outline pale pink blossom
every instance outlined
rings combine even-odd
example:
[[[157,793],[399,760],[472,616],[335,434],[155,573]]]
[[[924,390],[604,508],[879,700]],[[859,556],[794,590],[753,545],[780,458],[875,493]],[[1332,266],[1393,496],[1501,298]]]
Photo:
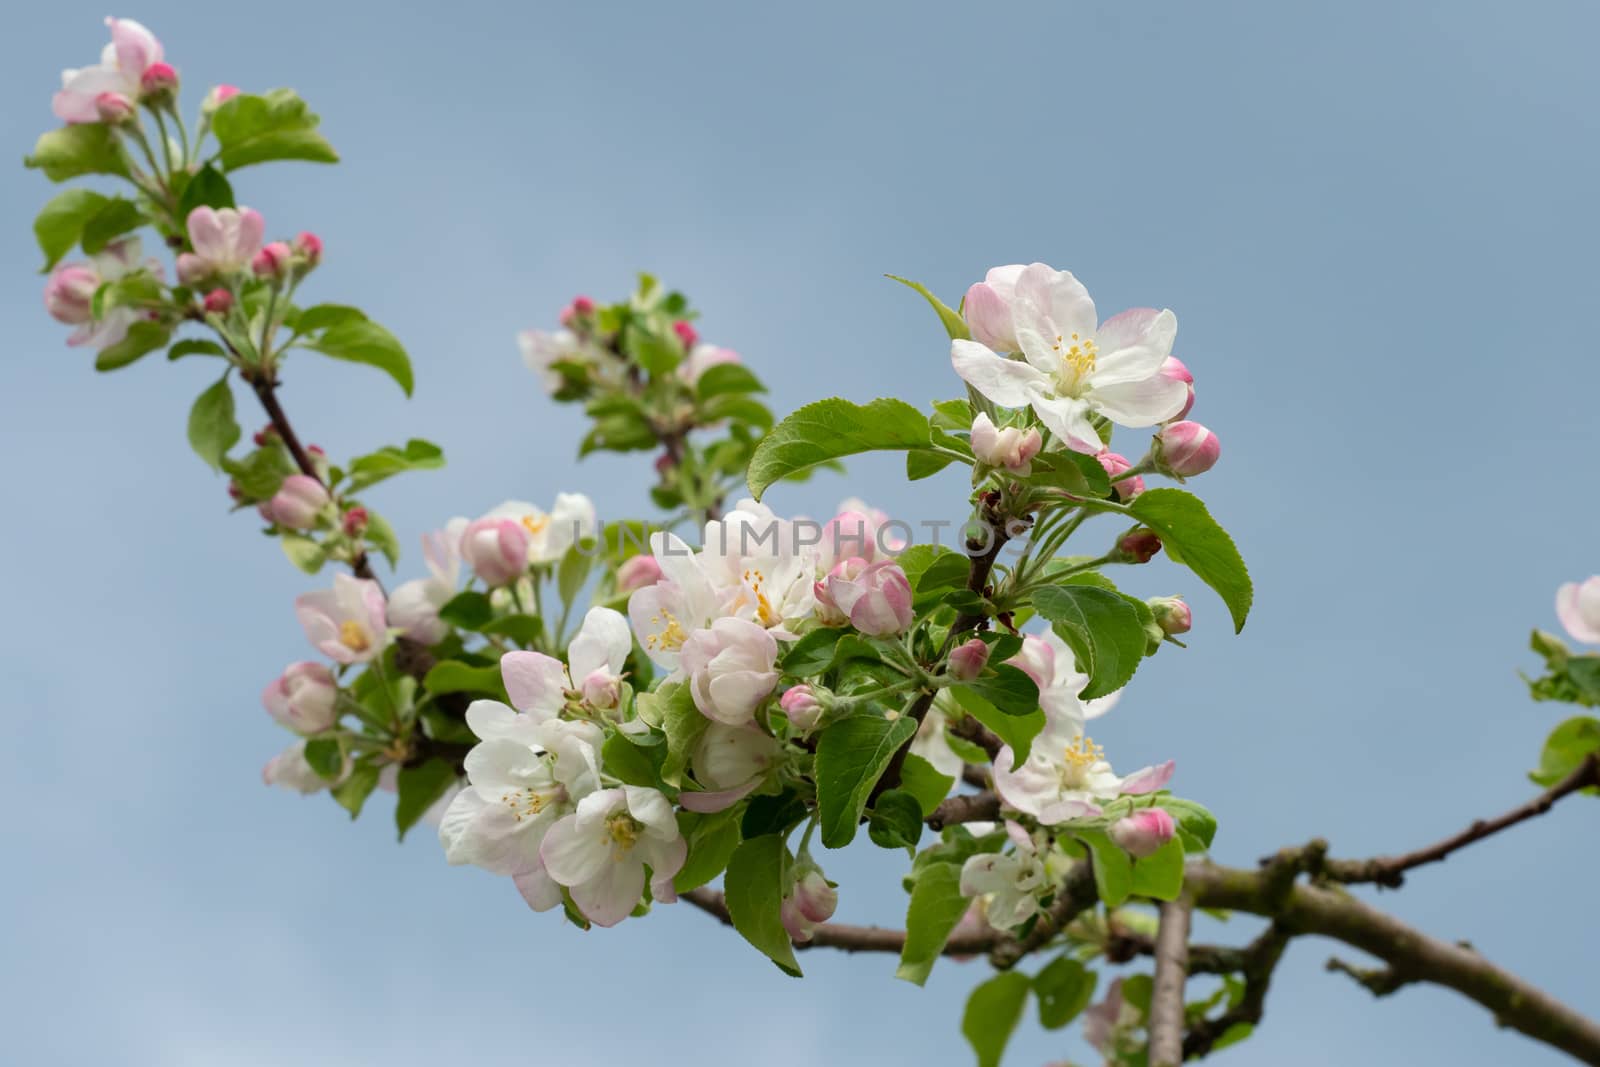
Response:
[[[1574,582],[1566,583],[1559,587],[1556,598],[1556,612],[1564,628],[1574,640],[1587,644],[1600,644],[1600,575],[1595,575],[1580,583]]]
[[[331,671],[323,664],[311,661],[300,661],[291,664],[263,690],[261,699],[266,711],[281,725],[300,734],[316,734],[331,728],[338,720],[338,686]]]
[[[1138,810],[1112,824],[1108,831],[1111,838],[1116,844],[1135,858],[1145,858],[1158,850],[1174,837],[1176,827],[1172,816],[1164,809],[1153,807]]]
[[[281,526],[301,530],[313,528],[318,524],[331,501],[329,494],[321,482],[305,474],[295,474],[285,478],[278,491],[268,503],[268,510],[274,522]]]
[[[89,345],[98,351],[114,346],[126,338],[130,328],[144,313],[134,307],[114,306],[107,309],[96,319],[93,314],[93,296],[100,286],[140,271],[149,272],[159,280],[162,276],[160,264],[154,259],[143,257],[139,237],[127,237],[108,244],[87,263],[62,263],[52,273],[45,290],[46,309],[59,321],[79,327],[67,338],[70,346]]]
[[[309,795],[325,790],[335,783],[325,779],[312,768],[305,756],[306,741],[302,738],[269,760],[263,768],[262,777],[264,784],[287,789]]]
[[[112,40],[103,49],[99,64],[91,67],[63,70],[62,87],[52,99],[52,110],[56,117],[70,124],[101,122],[96,99],[105,93],[116,93],[130,99],[138,98],[141,91],[141,79],[150,67],[163,61],[162,43],[147,29],[134,20],[107,18]]]
[[[875,636],[898,634],[906,630],[914,620],[911,589],[905,573],[894,560],[884,559],[870,564],[858,558],[845,560],[834,567],[823,582],[818,583],[817,596],[819,606],[835,617],[847,619],[852,626],[863,633]]]
[[[979,677],[987,664],[990,650],[987,644],[979,638],[971,638],[952,651],[949,656],[949,674],[960,681],[971,681]]]
[[[333,589],[303,594],[294,601],[296,614],[311,644],[334,661],[344,664],[370,661],[381,655],[388,642],[384,595],[378,582],[340,574],[335,576]]]
[[[148,101],[170,96],[176,93],[179,83],[177,71],[169,64],[162,62],[155,62],[146,67],[140,78],[141,97]]]
[[[708,368],[722,364],[737,364],[741,362],[741,358],[735,350],[707,344],[695,344],[690,349],[677,369],[678,378],[693,387]]]
[[[1187,400],[1183,407],[1172,418],[1178,420],[1185,419],[1194,405],[1195,397],[1194,377],[1183,362],[1173,356],[1169,356],[1163,364],[1160,372],[1162,376],[1172,380],[1181,382],[1187,387]]]
[[[968,290],[962,305],[962,312],[969,326],[973,339],[978,343],[997,352],[1005,353],[1017,351],[1019,346],[1016,338],[1012,315],[1012,308],[1017,280],[1025,269],[1024,265],[1014,264],[989,269],[985,281],[972,285]]]
[[[1123,795],[1141,795],[1163,788],[1173,773],[1173,762],[1144,768],[1123,778],[1115,775],[1101,748],[1084,733],[1082,720],[1072,715],[1055,716],[1047,714],[1045,729],[1034,739],[1028,758],[1013,771],[1014,755],[1009,746],[1003,746],[993,765],[995,789],[1005,803],[1045,825],[1055,825],[1076,819],[1099,816],[1102,804]]]
[[[687,810],[705,813],[725,810],[752,792],[765,781],[780,753],[777,741],[752,724],[734,727],[713,721],[704,732],[692,755],[690,765],[698,782],[705,787],[705,791],[684,790],[679,796],[679,804]]]
[[[1112,487],[1120,501],[1126,503],[1144,491],[1145,485],[1142,476],[1136,475],[1130,478],[1118,478],[1125,472],[1131,469],[1133,464],[1120,454],[1106,450],[1098,453],[1095,457],[1112,480]]]
[[[807,733],[817,727],[825,710],[824,706],[813,686],[806,684],[798,684],[786,690],[779,702],[780,707],[793,727]]]
[[[100,277],[92,266],[82,263],[63,263],[55,268],[48,279],[44,292],[44,301],[48,313],[59,322],[68,325],[80,326],[91,322],[93,297],[100,284]]]
[[[620,922],[639,904],[646,885],[645,866],[650,868],[649,894],[656,902],[669,903],[677,899],[672,883],[687,857],[687,844],[680,835],[671,804],[655,789],[627,785],[591,793],[579,802],[575,812],[558,820],[545,836],[539,851],[545,871],[554,882],[567,888],[576,907],[595,924],[608,927]]]
[[[1031,471],[1031,461],[1042,448],[1042,437],[1037,429],[1010,426],[998,428],[988,415],[980,412],[971,425],[970,443],[975,457],[978,461],[989,466],[1003,468],[1019,476],[1027,476]]]
[[[702,713],[712,720],[734,726],[750,722],[755,712],[775,688],[779,676],[776,669],[777,641],[766,628],[742,618],[724,617],[714,620],[709,627],[692,631],[682,643],[679,661],[681,670],[687,675],[695,704]]]
[[[207,115],[211,114],[226,101],[238,95],[241,90],[236,86],[224,83],[213,87],[202,100],[202,112]]]
[[[529,535],[521,522],[510,518],[483,518],[468,524],[461,535],[460,555],[478,577],[491,587],[500,587],[516,581],[528,568]]]
[[[460,531],[447,528],[429,533],[422,538],[424,560],[430,576],[402,583],[389,597],[388,616],[390,624],[411,639],[430,645],[438,643],[449,633],[449,626],[439,616],[440,609],[457,594],[460,582],[460,559],[456,543]],[[351,532],[357,512],[361,512],[359,522],[363,529],[367,519],[364,509],[354,508],[344,516],[346,532]]]
[[[1163,471],[1180,478],[1192,477],[1210,470],[1220,458],[1220,442],[1216,435],[1203,425],[1190,421],[1179,421],[1166,426],[1159,435],[1159,462]]]
[[[192,210],[186,220],[187,233],[195,254],[209,264],[212,273],[232,273],[246,268],[261,249],[264,232],[264,220],[260,213],[248,207],[216,209],[201,205]]]
[[[616,587],[619,594],[631,593],[636,590],[654,584],[662,578],[662,570],[659,563],[651,554],[637,554],[624,561],[616,570]]]
[[[265,245],[257,251],[251,259],[251,271],[258,277],[268,279],[280,279],[288,276],[293,256],[292,251],[287,243],[280,241],[274,241]]]
[[[1192,612],[1188,604],[1180,597],[1157,597],[1146,600],[1161,631],[1169,636],[1176,636],[1189,632],[1192,627]]]
[[[120,125],[134,118],[136,111],[136,105],[130,98],[120,92],[108,91],[99,94],[95,99],[96,111],[100,121],[112,125]]]
[[[803,943],[813,939],[816,926],[828,921],[835,913],[838,901],[837,889],[816,866],[806,864],[802,861],[780,906],[780,918],[792,939]]]

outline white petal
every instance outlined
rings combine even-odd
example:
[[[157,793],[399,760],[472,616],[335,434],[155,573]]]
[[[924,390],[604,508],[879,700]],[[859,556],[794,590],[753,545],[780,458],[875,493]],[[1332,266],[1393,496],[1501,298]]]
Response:
[[[603,927],[613,926],[628,916],[640,902],[645,882],[643,864],[637,856],[628,854],[615,861],[605,863],[593,878],[569,887],[574,902],[587,918]]]
[[[564,703],[564,690],[568,684],[565,668],[560,661],[542,653],[527,651],[507,652],[501,659],[501,674],[513,706],[540,719],[551,718],[559,712]]]
[[[957,374],[980,393],[997,404],[1008,407],[1021,407],[1030,402],[1033,391],[1046,385],[1045,375],[1027,363],[1001,357],[982,345],[971,341],[957,340],[952,342],[952,364]]]
[[[1142,380],[1103,386],[1096,382],[1090,395],[1090,401],[1106,416],[1120,425],[1132,428],[1151,426],[1172,418],[1180,412],[1188,399],[1188,385],[1184,382],[1166,378],[1158,373]]]
[[[1042,394],[1035,397],[1032,402],[1033,409],[1045,426],[1073,450],[1089,454],[1098,452],[1104,447],[1089,418],[1090,408],[1087,401],[1071,397],[1059,397],[1048,394]]]

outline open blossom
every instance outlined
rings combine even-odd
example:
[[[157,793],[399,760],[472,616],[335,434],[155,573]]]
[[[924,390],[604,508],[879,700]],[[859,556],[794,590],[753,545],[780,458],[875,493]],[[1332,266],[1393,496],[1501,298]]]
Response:
[[[266,710],[281,725],[300,734],[315,734],[331,728],[339,718],[337,709],[338,687],[331,671],[323,664],[310,661],[301,661],[289,665],[282,674],[264,689],[261,700]]]
[[[232,273],[249,267],[262,246],[264,231],[264,220],[260,213],[248,207],[215,209],[203,205],[192,210],[186,219],[187,233],[195,254],[209,269],[208,274]],[[187,268],[191,271],[199,270],[199,266],[191,262]]]
[[[910,752],[926,760],[940,773],[953,778],[959,778],[963,769],[963,759],[951,748],[946,735],[946,730],[952,698],[948,697],[948,690],[940,689],[910,745]]]
[[[696,707],[711,720],[734,726],[750,722],[756,710],[775,688],[779,675],[775,667],[777,644],[775,638],[763,627],[742,618],[722,617],[713,621],[709,627],[691,632],[681,647],[680,666],[687,676]]]
[[[408,581],[397,587],[390,596],[388,608],[389,623],[407,637],[428,645],[436,644],[448,634],[450,628],[439,616],[440,609],[457,594],[459,586],[460,559],[456,546],[463,527],[457,526],[425,535],[422,539],[424,558],[430,573],[429,577]]]
[[[1172,348],[1177,320],[1170,310],[1131,309],[1098,324],[1093,300],[1074,276],[1035,262],[1017,274],[1011,302],[1012,328],[1024,360],[1008,359],[975,340],[952,341],[952,363],[958,374],[987,398],[1005,407],[1031,406],[1045,426],[1072,449],[1091,454],[1103,447],[1091,420],[1097,414],[1132,428],[1155,425],[1176,415],[1187,399],[1187,386],[1159,373]]]
[[[484,519],[512,519],[522,526],[527,536],[527,563],[534,566],[557,562],[575,543],[596,537],[598,527],[597,513],[593,502],[586,495],[574,493],[558,493],[551,511],[546,512],[530,503],[521,501],[507,501],[487,512]]]
[[[985,919],[998,929],[1009,929],[1019,926],[1039,911],[1041,895],[1053,887],[1047,875],[1046,865],[1030,835],[1017,822],[1007,821],[1005,827],[1013,849],[1010,853],[980,853],[971,857],[964,863],[960,876],[959,889],[964,896],[985,898]]]
[[[164,53],[161,43],[152,33],[138,22],[128,19],[106,18],[112,39],[103,49],[99,65],[84,68],[63,70],[62,87],[52,99],[52,110],[56,117],[70,124],[92,123],[102,121],[95,102],[102,94],[113,93],[135,100],[141,93],[141,81],[147,70],[163,61]]]
[[[567,888],[575,905],[590,920],[607,928],[621,921],[639,904],[645,885],[645,865],[651,869],[650,890],[653,900],[666,903],[677,900],[672,881],[684,864],[688,848],[678,829],[671,804],[655,789],[627,785],[591,793],[580,800],[574,813],[562,817],[546,834],[540,851],[545,870],[553,881]]]
[[[1047,716],[1058,719],[1069,719],[1082,723],[1098,718],[1114,708],[1120,697],[1120,691],[1086,701],[1079,698],[1089,679],[1077,670],[1073,652],[1052,630],[1041,636],[1024,635],[1022,650],[1007,662],[1027,673],[1040,689],[1040,706]]]
[[[1100,803],[1124,795],[1141,795],[1162,788],[1171,777],[1174,764],[1170,761],[1121,778],[1114,773],[1101,748],[1084,733],[1082,721],[1072,715],[1047,715],[1045,729],[1035,738],[1028,759],[1013,771],[1014,756],[1009,746],[1003,746],[994,763],[995,789],[1006,803],[1045,825],[1052,825],[1101,814]]]
[[[1580,583],[1566,583],[1559,587],[1556,598],[1556,609],[1559,620],[1570,636],[1576,641],[1587,644],[1600,644],[1600,575],[1595,575]]]
[[[781,636],[790,636],[791,626],[810,617],[814,604],[812,586],[817,564],[814,552],[801,543],[797,523],[777,517],[771,509],[748,498],[740,500],[724,517],[705,524],[702,549],[698,556],[699,567],[717,592],[721,613],[748,620]]]
[[[574,811],[580,800],[600,787],[597,753],[603,741],[603,732],[591,723],[551,719],[540,724],[526,742],[500,737],[483,740],[468,753],[464,765],[469,780],[444,811],[437,826],[448,863],[475,865],[497,874],[512,876],[525,901],[538,912],[560,904],[560,890],[546,873],[540,851],[549,829],[562,817]]]
[[[739,354],[734,350],[707,344],[695,344],[680,363],[676,372],[679,378],[687,384],[693,386],[698,383],[699,379],[710,367],[722,364],[737,364],[741,362]]]
[[[869,564],[859,559],[849,559],[836,565],[824,581],[817,583],[816,590],[819,612],[825,619],[844,619],[862,633],[877,636],[893,635],[905,631],[914,620],[911,589],[905,573],[893,559],[884,559]]]
[[[525,366],[539,375],[543,389],[552,395],[562,387],[564,376],[554,368],[556,364],[588,364],[594,361],[592,351],[586,342],[571,330],[563,329],[553,332],[529,329],[518,334],[518,344]]]
[[[481,739],[510,738],[529,744],[536,735],[534,727],[558,717],[568,704],[579,700],[600,711],[615,707],[620,695],[622,669],[633,644],[627,621],[616,611],[602,607],[591,608],[568,647],[568,664],[541,652],[512,650],[501,657],[501,672],[511,706],[492,700],[475,700],[466,710],[466,722]]]
[[[1020,476],[1027,476],[1031,471],[1031,461],[1042,448],[1042,437],[1037,429],[1013,427],[998,428],[987,414],[980,412],[972,422],[970,444],[978,461],[989,466],[1000,467]]]
[[[340,574],[335,576],[333,589],[303,594],[294,601],[296,614],[311,644],[334,661],[344,664],[370,661],[381,654],[388,641],[384,594],[377,582]]]
[[[143,257],[140,238],[128,237],[108,244],[87,263],[78,262],[61,264],[55,268],[46,284],[45,302],[48,312],[60,322],[78,327],[67,340],[70,346],[90,345],[98,351],[116,345],[125,339],[132,324],[139,320],[141,313],[135,308],[124,306],[108,307],[97,320],[93,314],[93,296],[102,284],[117,280],[144,269],[161,278],[161,268],[157,261]]]
[[[654,663],[670,671],[677,671],[683,647],[691,632],[706,626],[721,613],[719,594],[706,574],[696,553],[677,536],[662,531],[651,535],[652,552],[662,575],[661,580],[636,590],[629,598],[628,611],[638,642]]]
[[[725,810],[755,790],[766,778],[779,754],[779,746],[776,740],[753,725],[732,726],[712,721],[696,746],[690,762],[695,777],[707,790],[700,792],[686,790],[679,794],[679,802],[687,811],[712,812]]]
[[[269,760],[262,770],[263,784],[289,789],[307,795],[322,791],[335,784],[320,776],[311,766],[304,755],[306,740],[302,738]]]

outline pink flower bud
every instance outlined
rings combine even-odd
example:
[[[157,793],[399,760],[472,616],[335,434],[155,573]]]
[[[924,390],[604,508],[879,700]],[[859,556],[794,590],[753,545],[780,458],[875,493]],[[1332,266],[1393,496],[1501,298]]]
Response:
[[[268,424],[254,434],[252,438],[254,444],[258,447],[265,447],[269,444],[278,441],[278,436],[275,427],[270,424]]]
[[[341,529],[348,536],[353,538],[363,536],[368,526],[370,515],[365,507],[355,506],[346,511],[341,519]]]
[[[793,896],[800,913],[813,923],[822,923],[831,919],[837,907],[838,895],[836,888],[829,884],[821,869],[812,868],[795,885]]]
[[[1146,808],[1137,811],[1115,822],[1109,829],[1109,834],[1115,843],[1135,858],[1141,858],[1151,855],[1173,838],[1176,828],[1174,820],[1168,812],[1160,808]]]
[[[133,119],[136,108],[135,103],[122,93],[113,91],[104,91],[95,96],[95,108],[101,122],[111,125],[119,125]]]
[[[662,579],[662,571],[659,563],[652,555],[639,554],[631,557],[622,563],[618,568],[616,576],[616,586],[619,593],[630,593],[638,589],[655,584]]]
[[[236,481],[230,480],[227,486],[227,492],[232,501],[239,502],[243,501],[244,497],[242,489]]]
[[[203,303],[204,311],[208,314],[224,315],[231,310],[234,304],[234,297],[228,289],[219,287],[210,291],[205,297]]]
[[[240,93],[240,89],[236,86],[229,84],[219,84],[211,89],[202,102],[202,112],[208,115],[212,113],[225,102]]]
[[[214,272],[212,264],[202,256],[191,252],[185,252],[178,255],[176,265],[178,279],[181,284],[192,287],[210,277]]]
[[[1124,558],[1123,562],[1146,564],[1161,550],[1162,544],[1159,536],[1152,530],[1145,528],[1137,528],[1123,535],[1119,541],[1117,548]]]
[[[1159,435],[1160,449],[1160,463],[1164,471],[1180,478],[1190,477],[1206,472],[1214,466],[1220,457],[1220,442],[1216,435],[1198,422],[1182,421],[1167,425]]]
[[[616,707],[620,701],[620,678],[604,668],[597,668],[584,678],[581,684],[581,693],[585,702],[596,708],[607,709]]]
[[[961,681],[972,681],[980,675],[988,662],[989,646],[979,638],[972,638],[953,650],[949,657],[949,674]]]
[[[520,577],[527,569],[529,548],[527,529],[519,522],[510,518],[483,518],[470,523],[463,532],[460,549],[462,557],[478,577],[493,587],[508,585]]]
[[[1158,372],[1161,377],[1171,380],[1184,382],[1188,387],[1187,402],[1174,418],[1180,421],[1186,417],[1194,405],[1195,397],[1194,378],[1185,365],[1178,358],[1169,356]]]
[[[261,248],[251,260],[251,269],[257,277],[272,279],[282,278],[287,275],[292,257],[292,251],[286,243],[278,241],[269,243]]]
[[[308,269],[317,266],[321,261],[323,254],[324,246],[320,236],[308,231],[303,231],[296,235],[292,244],[292,249]]]
[[[302,734],[315,734],[331,728],[338,719],[337,704],[338,688],[332,672],[322,663],[302,661],[289,665],[281,676],[268,685],[262,693],[262,703],[270,715],[281,725]]]
[[[285,478],[278,492],[270,499],[269,508],[273,521],[279,525],[294,529],[308,529],[314,527],[330,500],[327,489],[316,479],[300,473]]]
[[[1012,427],[998,428],[987,414],[979,413],[974,419],[971,429],[971,446],[975,456],[980,462],[993,467],[1002,467],[1019,476],[1027,476],[1031,471],[1031,461],[1042,448],[1042,437],[1037,429]]]
[[[587,316],[593,314],[596,306],[593,300],[589,296],[579,295],[574,298],[571,304],[571,308],[576,315]]]
[[[673,329],[686,351],[692,349],[698,341],[698,334],[690,322],[684,320],[678,320],[673,323]]]
[[[1174,636],[1189,632],[1192,626],[1192,611],[1181,597],[1157,597],[1147,600],[1147,604],[1151,609],[1157,623],[1165,635]]]
[[[814,730],[822,718],[824,708],[813,687],[804,683],[792,687],[786,691],[780,699],[779,706],[794,727],[802,731]]]
[[[860,632],[875,636],[884,636],[904,632],[914,621],[911,590],[905,573],[893,559],[885,559],[869,564],[858,558],[843,560],[833,568],[824,582],[818,583],[819,612],[826,619],[845,619]]]
[[[1133,466],[1126,458],[1119,454],[1108,451],[1103,451],[1095,457],[1109,476],[1114,479]],[[1112,482],[1112,488],[1121,502],[1129,502],[1145,489],[1143,477],[1137,476]]]
[[[62,264],[53,271],[48,280],[44,292],[44,301],[48,313],[59,322],[69,325],[82,325],[91,321],[93,297],[100,284],[100,278],[93,268],[85,264]]]
[[[178,74],[172,66],[164,62],[155,62],[146,67],[140,77],[141,96],[145,99],[153,99],[168,96],[177,90],[179,83]]]

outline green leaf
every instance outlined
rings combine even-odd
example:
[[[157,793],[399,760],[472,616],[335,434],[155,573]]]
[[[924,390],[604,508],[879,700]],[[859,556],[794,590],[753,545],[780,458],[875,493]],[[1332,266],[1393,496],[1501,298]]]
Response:
[[[1012,971],[997,975],[975,988],[967,1001],[961,1025],[962,1032],[977,1055],[978,1067],[999,1067],[1006,1046],[1021,1018],[1032,982],[1026,974]]]
[[[844,719],[829,726],[819,735],[814,765],[822,843],[829,848],[841,848],[853,840],[869,793],[897,750],[909,742],[916,732],[918,723],[909,716],[901,715],[892,720],[869,714]]]
[[[208,164],[190,177],[183,187],[179,198],[178,217],[185,220],[194,209],[202,206],[216,209],[235,208],[234,194],[230,183],[223,173],[214,166]]]
[[[1047,1030],[1056,1030],[1068,1024],[1084,1010],[1092,1000],[1097,983],[1097,975],[1077,960],[1063,954],[1042,968],[1033,978],[1032,985],[1038,1000],[1040,1024]]]
[[[936,413],[930,422],[935,428],[944,430],[969,431],[975,415],[971,402],[964,399],[934,401],[932,405]]]
[[[303,346],[336,359],[373,366],[385,372],[410,396],[413,389],[413,374],[406,352],[392,333],[377,323],[363,319],[351,319],[329,327],[316,337],[297,342]]]
[[[792,977],[802,976],[790,938],[782,922],[780,914],[788,856],[783,837],[774,833],[744,841],[732,853],[724,879],[725,901],[732,924],[743,937]]]
[[[354,765],[350,773],[343,782],[332,788],[331,793],[335,800],[350,813],[352,819],[358,817],[367,799],[377,786],[380,775],[380,768],[371,764],[362,762]]]
[[[293,565],[303,572],[309,574],[317,574],[327,561],[327,550],[310,537],[297,533],[284,533],[281,538],[281,546],[286,556]]]
[[[224,467],[247,497],[252,500],[265,500],[275,494],[285,478],[297,471],[286,451],[280,445],[257,449],[247,454],[239,461],[226,460]]]
[[[333,737],[320,737],[308,740],[304,747],[304,756],[308,765],[323,779],[332,781],[338,778],[344,768],[344,754],[338,739]]]
[[[213,469],[220,472],[223,458],[241,437],[241,430],[235,418],[235,405],[228,374],[224,373],[220,379],[201,393],[191,408],[187,428],[188,440],[195,452]]]
[[[908,481],[920,480],[932,476],[956,461],[956,457],[947,454],[927,451],[913,451],[907,453],[906,468]]]
[[[367,321],[367,316],[356,307],[334,304],[320,304],[294,312],[286,317],[286,322],[299,334],[308,334],[346,323]]]
[[[681,787],[683,774],[694,749],[707,729],[710,720],[695,707],[689,686],[676,686],[661,707],[660,728],[666,737],[667,755],[661,769],[662,781],[670,786]]]
[[[728,394],[741,394],[766,391],[765,387],[747,367],[736,363],[714,364],[702,372],[695,384],[696,399],[703,402],[713,397]]]
[[[97,371],[106,372],[126,367],[151,352],[166,346],[171,337],[171,329],[162,323],[140,319],[129,327],[127,336],[119,343],[101,350],[96,356],[95,367]]]
[[[403,839],[406,833],[447,790],[457,779],[455,768],[444,759],[432,758],[417,766],[402,767],[397,778],[398,799],[395,811],[395,819],[399,838]]]
[[[1037,709],[1025,715],[1012,715],[999,710],[981,694],[967,685],[958,685],[949,690],[961,707],[998,736],[1013,751],[1013,769],[1020,766],[1028,757],[1033,739],[1043,730],[1045,723],[1044,713]]]
[[[674,880],[674,890],[680,894],[706,884],[725,871],[735,850],[741,841],[739,809],[735,807],[714,814],[702,815],[687,813],[680,814],[680,821],[691,818],[696,820],[691,831],[685,833],[688,844],[687,859]]]
[[[969,690],[977,693],[1001,712],[1011,716],[1027,716],[1040,707],[1040,694],[1036,683],[1022,669],[1010,664],[1000,663],[992,666],[979,677],[965,684]]]
[[[348,465],[348,492],[356,492],[403,472],[414,470],[430,470],[442,468],[445,463],[442,451],[437,445],[423,439],[413,438],[403,447],[386,446],[372,453],[355,458]]]
[[[445,660],[434,665],[428,672],[424,680],[424,687],[431,693],[437,694],[461,692],[490,694],[503,702],[506,698],[499,665],[475,666],[452,660]]]
[[[1237,631],[1242,630],[1252,604],[1253,590],[1251,578],[1232,539],[1211,516],[1199,498],[1177,488],[1157,488],[1147,490],[1134,499],[1126,510],[1159,534],[1170,556],[1188,567],[1220,596],[1228,607]]]
[[[172,345],[168,352],[168,360],[175,360],[192,355],[201,355],[221,357],[227,357],[224,348],[212,341],[200,339],[183,339]]]
[[[558,566],[557,579],[558,592],[563,604],[569,605],[574,603],[588,577],[595,555],[593,548],[585,552],[583,545],[575,544],[567,549]]]
[[[1028,481],[1033,484],[1061,489],[1075,496],[1099,499],[1110,494],[1110,481],[1105,471],[1094,457],[1075,452],[1067,451],[1043,453],[1035,457]]]
[[[77,244],[87,221],[100,211],[109,198],[88,189],[75,188],[65,190],[49,201],[39,213],[34,222],[33,227],[38,244],[45,257],[44,270],[49,271]]]
[[[1100,900],[1109,908],[1116,908],[1126,901],[1133,890],[1134,880],[1132,861],[1126,852],[1111,840],[1105,831],[1097,829],[1085,829],[1076,832],[1076,836],[1091,850],[1093,872]]]
[[[379,513],[369,511],[364,537],[366,541],[384,555],[391,567],[396,566],[399,555],[399,544],[398,537],[390,523]]]
[[[146,220],[138,205],[131,201],[118,197],[109,200],[92,216],[85,221],[81,236],[81,241],[84,252],[91,255],[98,253],[114,240],[144,224]]]
[[[338,162],[337,153],[315,128],[319,120],[292,90],[278,89],[263,95],[240,94],[223,103],[212,115],[211,125],[220,147],[219,160],[224,170],[231,171],[247,165],[274,160],[299,160],[329,163]]]
[[[614,733],[603,742],[601,753],[601,763],[607,773],[628,785],[656,788],[660,784],[654,763],[646,750],[633,743],[622,733]]]
[[[1146,637],[1137,609],[1119,593],[1085,585],[1063,585],[1037,589],[1033,596],[1033,605],[1040,616],[1051,622],[1054,632],[1073,650],[1079,670],[1090,677],[1081,697],[1088,699],[1104,696],[1124,686],[1133,675],[1146,652]]]
[[[478,631],[494,617],[494,610],[490,599],[485,593],[469,590],[457,594],[440,607],[439,614],[441,620],[460,629]]]
[[[955,782],[955,778],[939,772],[929,761],[913,753],[907,755],[902,765],[900,777],[900,788],[914,796],[919,804],[921,817],[925,818],[947,797]]]
[[[486,635],[507,637],[519,645],[528,646],[537,644],[543,635],[543,622],[539,617],[525,614],[511,614],[490,621],[478,627],[478,631]]]
[[[1177,899],[1183,887],[1185,853],[1181,837],[1175,836],[1153,854],[1134,860],[1132,894],[1168,901]]]
[[[908,791],[896,788],[884,791],[878,798],[870,814],[868,829],[869,838],[880,847],[888,849],[905,847],[913,856],[923,828],[923,813],[918,799]]]
[[[910,288],[921,295],[935,311],[951,340],[970,339],[970,331],[961,314],[944,304],[924,284],[888,273],[887,277]],[[966,424],[970,426],[970,417]]]
[[[747,840],[770,834],[786,834],[810,814],[804,801],[794,791],[787,791],[779,795],[758,795],[752,798],[745,810],[741,824],[742,835]]]
[[[116,133],[107,125],[99,122],[70,125],[49,131],[40,136],[31,155],[24,159],[25,166],[42,170],[49,181],[58,182],[86,174],[106,174],[124,177],[128,174]]]
[[[1600,751],[1600,720],[1587,716],[1575,716],[1558,725],[1548,737],[1541,752],[1539,769],[1529,774],[1535,783],[1548,788],[1556,784],[1576,770],[1587,755]]]
[[[953,863],[931,863],[918,871],[912,886],[906,920],[906,937],[895,976],[920,986],[924,984],[949,938],[972,902],[960,892],[960,865]]]
[[[1174,817],[1177,828],[1177,836],[1182,840],[1185,851],[1189,853],[1198,853],[1208,850],[1213,842],[1218,822],[1209,810],[1196,802],[1168,795],[1159,795],[1156,803]]]
[[[813,630],[788,646],[783,655],[782,664],[785,673],[798,677],[814,677],[822,674],[830,668],[834,660],[837,644],[847,631],[830,627]]]
[[[924,449],[930,447],[929,427],[924,416],[910,405],[896,399],[880,399],[861,406],[839,398],[830,398],[806,405],[786,417],[761,440],[751,461],[746,479],[753,496],[758,500],[769,486],[786,477],[840,457],[876,450]]]

